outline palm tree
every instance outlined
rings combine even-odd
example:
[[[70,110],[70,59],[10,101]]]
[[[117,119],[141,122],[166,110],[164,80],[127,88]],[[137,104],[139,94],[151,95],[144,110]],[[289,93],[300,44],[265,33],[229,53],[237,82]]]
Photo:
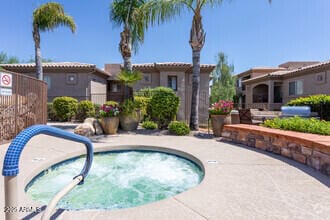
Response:
[[[131,72],[132,70],[132,66],[131,62],[132,52],[137,52],[139,44],[143,43],[144,39],[144,34],[148,26],[149,19],[145,19],[148,15],[144,15],[140,14],[139,8],[145,4],[145,0],[115,0],[111,3],[110,10],[110,19],[115,25],[119,26],[123,26],[123,30],[120,34],[119,50],[121,54],[124,61],[124,69]]]
[[[137,52],[139,45],[143,43],[144,39],[144,35],[149,23],[152,23],[153,19],[149,17],[148,11],[142,11],[141,8],[147,3],[143,0],[115,0],[111,3],[110,10],[110,19],[115,25],[123,27],[123,31],[120,33],[120,37],[119,50],[123,59],[124,63],[124,71],[128,74],[135,74],[132,70],[132,61],[131,63],[132,52]],[[131,98],[130,95],[131,93],[128,91],[132,88],[129,86],[125,86],[125,98]]]
[[[221,5],[224,0],[152,0],[144,5],[144,10],[149,11],[150,17],[154,18],[160,22],[173,19],[175,15],[179,15],[183,10],[187,9],[193,12],[193,16],[192,23],[190,31],[190,38],[189,43],[192,49],[193,78],[192,83],[192,95],[191,106],[190,123],[190,127],[193,131],[198,129],[198,113],[199,101],[200,79],[200,53],[203,47],[205,42],[205,38],[206,34],[203,28],[202,17],[201,13],[203,8],[209,5],[210,6]],[[268,0],[269,4],[273,0]]]
[[[54,29],[60,26],[65,26],[70,28],[73,34],[75,32],[76,26],[74,21],[72,17],[65,14],[63,6],[61,4],[54,2],[49,2],[42,5],[38,8],[34,10],[33,15],[33,32],[32,32],[35,45],[35,53],[36,73],[36,77],[41,80],[43,80],[42,60],[41,56],[40,41],[40,31],[49,31]]]

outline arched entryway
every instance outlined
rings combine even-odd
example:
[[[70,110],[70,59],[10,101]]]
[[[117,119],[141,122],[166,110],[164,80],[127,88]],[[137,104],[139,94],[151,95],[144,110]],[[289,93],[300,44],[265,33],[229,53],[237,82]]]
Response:
[[[256,86],[253,89],[253,103],[268,103],[268,85],[266,84],[260,84]]]

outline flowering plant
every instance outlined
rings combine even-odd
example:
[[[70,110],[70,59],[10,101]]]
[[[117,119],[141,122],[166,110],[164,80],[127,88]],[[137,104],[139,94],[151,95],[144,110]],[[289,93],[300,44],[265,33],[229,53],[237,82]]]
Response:
[[[209,113],[215,115],[225,115],[230,114],[230,113],[233,108],[233,102],[229,100],[221,100],[213,104],[212,105],[210,109],[209,107]]]
[[[119,115],[120,111],[119,107],[117,105],[109,104],[103,104],[100,108],[100,109],[99,113],[100,117],[114,117]]]

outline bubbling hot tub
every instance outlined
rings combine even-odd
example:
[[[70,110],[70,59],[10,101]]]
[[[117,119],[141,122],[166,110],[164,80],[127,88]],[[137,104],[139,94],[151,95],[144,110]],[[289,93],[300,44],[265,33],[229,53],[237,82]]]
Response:
[[[161,200],[178,194],[198,185],[203,179],[204,173],[200,166],[194,162],[185,158],[172,154],[152,151],[136,150],[126,150],[124,151],[112,151],[95,154],[93,164],[88,177],[85,180],[84,184],[75,188],[59,202],[57,207],[70,210],[74,210],[99,209],[108,210],[125,208],[137,206]],[[55,165],[35,177],[26,187],[26,193],[34,200],[46,205],[55,194],[67,184],[80,170],[83,165],[85,159],[81,157],[68,160]]]

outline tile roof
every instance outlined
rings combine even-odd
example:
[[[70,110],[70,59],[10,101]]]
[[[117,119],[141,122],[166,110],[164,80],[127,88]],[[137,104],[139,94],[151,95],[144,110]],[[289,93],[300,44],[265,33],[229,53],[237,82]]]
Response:
[[[253,82],[264,79],[271,78],[279,78],[283,75],[284,75],[291,71],[281,70],[280,71],[272,72],[273,73],[268,73],[263,75],[248,79],[243,81],[245,83]]]
[[[307,71],[324,67],[329,66],[330,68],[330,60],[322,62],[318,63],[316,63],[311,65],[298,68],[291,70],[283,70],[277,71],[253,78],[245,80],[242,82],[247,83],[252,82],[268,78],[277,78],[294,76],[295,75]]]
[[[250,69],[243,72],[239,73],[234,76],[239,77],[241,77],[248,74],[258,72],[268,72],[268,73],[272,71],[274,72],[276,71],[285,70],[285,68],[277,67],[254,67]]]
[[[79,68],[83,69],[83,68],[87,69],[96,70],[94,71],[102,74],[107,76],[111,75],[109,73],[101,69],[97,68],[95,64],[82,63],[78,62],[49,62],[45,63],[42,63],[43,68],[47,69],[50,68],[61,68],[68,69],[75,68]],[[30,69],[35,68],[35,63],[18,63],[14,64],[0,64],[0,66],[4,68],[5,69],[11,70],[18,69]]]
[[[177,62],[161,62],[159,63],[148,63],[134,64],[131,66],[138,68],[147,68],[164,67],[192,67],[192,65],[191,63]],[[201,64],[200,67],[203,68],[213,68],[216,66],[213,64]]]
[[[46,63],[42,63],[42,66],[46,68],[93,68],[97,66],[95,64],[91,64],[75,62],[50,62]],[[35,63],[17,63],[15,64],[0,64],[3,67],[24,68],[31,68],[35,67]]]
[[[155,63],[148,63],[132,64],[133,69],[143,72],[144,71],[157,71],[161,70],[184,71],[184,72],[189,70],[193,68],[191,63],[177,62],[157,62],[159,63],[153,62]],[[109,81],[110,80],[114,80],[119,73],[120,72],[120,68],[124,68],[122,64],[105,64],[105,70],[110,73]],[[202,70],[211,72],[215,67],[217,65],[211,64],[201,64],[200,66]]]
[[[295,69],[289,72],[291,73],[295,73],[302,72],[308,70],[315,69],[330,65],[330,60],[329,60],[322,62],[307,66],[300,68]]]

